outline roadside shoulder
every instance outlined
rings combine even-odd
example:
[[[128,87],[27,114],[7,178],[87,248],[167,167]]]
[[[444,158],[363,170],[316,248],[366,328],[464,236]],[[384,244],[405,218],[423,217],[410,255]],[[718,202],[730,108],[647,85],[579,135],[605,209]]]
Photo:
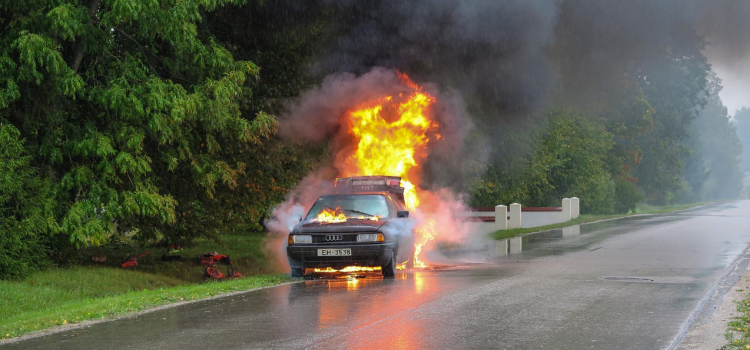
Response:
[[[747,249],[744,254],[739,257],[735,269],[722,278],[690,326],[684,338],[675,348],[681,350],[704,349],[715,349],[738,348],[745,349],[745,342],[730,343],[727,337],[729,333],[734,340],[742,338],[743,333],[747,333],[747,325],[739,331],[735,330],[736,327],[730,327],[730,322],[742,317],[743,313],[738,310],[738,304],[747,298],[750,290],[750,257]]]

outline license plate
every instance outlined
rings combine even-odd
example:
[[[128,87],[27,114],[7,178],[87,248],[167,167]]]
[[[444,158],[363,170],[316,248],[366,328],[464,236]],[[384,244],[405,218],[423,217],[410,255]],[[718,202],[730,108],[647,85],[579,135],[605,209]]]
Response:
[[[317,255],[320,256],[350,256],[352,255],[351,250],[351,248],[337,248],[335,249],[318,249],[317,251]]]

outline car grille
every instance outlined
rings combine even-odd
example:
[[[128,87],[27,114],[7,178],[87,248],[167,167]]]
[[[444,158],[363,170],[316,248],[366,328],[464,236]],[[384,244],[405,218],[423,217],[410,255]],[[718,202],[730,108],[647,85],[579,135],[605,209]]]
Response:
[[[328,234],[324,235],[312,235],[312,243],[328,243],[351,242],[357,242],[357,234]]]

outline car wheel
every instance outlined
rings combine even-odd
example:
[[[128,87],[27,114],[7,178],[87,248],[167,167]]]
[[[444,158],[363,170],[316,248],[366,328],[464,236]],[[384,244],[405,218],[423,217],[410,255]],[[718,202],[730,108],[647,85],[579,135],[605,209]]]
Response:
[[[388,265],[381,266],[381,270],[384,277],[387,278],[391,278],[395,277],[396,271],[396,265],[395,258],[392,256],[389,261]]]
[[[295,278],[296,277],[304,277],[304,269],[302,268],[291,268],[291,277]]]
[[[288,259],[291,271],[290,275],[294,278],[297,277],[304,277],[305,268],[303,264],[291,259]]]

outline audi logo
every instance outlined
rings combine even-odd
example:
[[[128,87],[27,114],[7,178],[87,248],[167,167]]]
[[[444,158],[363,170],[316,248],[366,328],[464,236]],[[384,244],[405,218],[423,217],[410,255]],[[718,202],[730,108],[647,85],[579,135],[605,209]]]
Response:
[[[325,238],[326,241],[331,242],[335,241],[339,241],[343,240],[343,236],[341,235],[326,235]]]

